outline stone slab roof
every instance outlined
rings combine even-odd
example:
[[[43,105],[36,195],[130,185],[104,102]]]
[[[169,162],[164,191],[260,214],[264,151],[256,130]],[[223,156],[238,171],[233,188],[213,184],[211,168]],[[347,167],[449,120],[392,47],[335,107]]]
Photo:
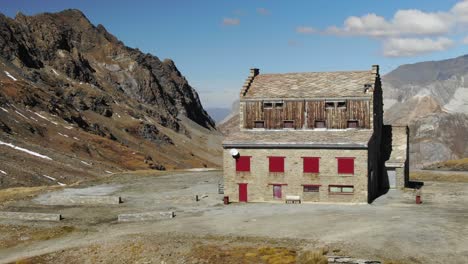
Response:
[[[389,159],[385,162],[386,166],[403,166],[407,158],[407,126],[392,126],[392,151]]]
[[[249,79],[248,86],[244,95],[240,99],[257,98],[310,98],[333,97],[367,97],[373,94],[364,92],[364,84],[369,84],[374,85],[377,73],[370,69],[369,71],[354,71],[332,72],[314,72],[296,73],[274,74],[258,74],[253,78]]]
[[[264,130],[252,130],[236,132],[227,136],[223,142],[223,148],[236,147],[252,147],[291,148],[367,148],[369,142],[373,132],[372,130],[362,130],[351,129],[347,130]]]

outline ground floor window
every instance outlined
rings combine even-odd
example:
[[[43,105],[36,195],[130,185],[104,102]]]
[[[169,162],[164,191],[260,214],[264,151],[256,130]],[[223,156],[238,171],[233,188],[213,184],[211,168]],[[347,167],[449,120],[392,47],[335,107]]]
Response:
[[[303,185],[303,192],[308,193],[314,193],[319,192],[319,189],[320,185]]]
[[[350,185],[329,185],[329,193],[334,194],[353,194],[354,190],[354,186]]]

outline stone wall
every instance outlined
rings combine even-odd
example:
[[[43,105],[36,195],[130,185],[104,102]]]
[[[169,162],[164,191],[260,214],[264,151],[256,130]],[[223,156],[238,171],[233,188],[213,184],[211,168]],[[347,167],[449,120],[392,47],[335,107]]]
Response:
[[[360,149],[356,150],[348,149],[238,149],[241,156],[251,156],[251,172],[236,172],[235,164],[235,160],[229,152],[229,149],[224,149],[224,191],[225,195],[229,196],[230,201],[239,202],[238,183],[247,183],[248,202],[284,202],[285,195],[299,195],[304,202],[347,202],[368,203],[368,154],[366,149]],[[336,157],[355,157],[354,171],[354,175],[339,175],[337,172],[337,161]],[[303,161],[302,157],[320,157],[320,172],[317,174],[308,174],[303,173]],[[269,173],[269,156],[281,156],[285,157],[285,173]],[[329,194],[328,186],[335,185],[354,185],[354,194]],[[321,185],[319,189],[319,193],[303,193],[303,184],[314,184]],[[273,197],[273,184],[288,184],[282,186],[282,199],[277,199]]]

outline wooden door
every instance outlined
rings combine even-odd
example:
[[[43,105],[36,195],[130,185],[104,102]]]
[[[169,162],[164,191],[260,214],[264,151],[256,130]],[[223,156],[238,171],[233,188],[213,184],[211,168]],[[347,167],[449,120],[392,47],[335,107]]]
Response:
[[[238,184],[239,186],[239,202],[247,202],[247,183],[240,183]]]
[[[273,185],[273,194],[274,198],[279,199],[283,198],[282,197],[282,190],[281,185]]]

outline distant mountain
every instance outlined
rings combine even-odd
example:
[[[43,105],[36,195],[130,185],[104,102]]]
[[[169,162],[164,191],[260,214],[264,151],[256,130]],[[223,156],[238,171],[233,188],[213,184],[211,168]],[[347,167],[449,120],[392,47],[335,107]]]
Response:
[[[0,14],[0,187],[51,184],[59,182],[66,184],[124,170],[149,169],[165,169],[216,166],[221,165],[220,152],[221,135],[215,130],[215,123],[203,108],[195,91],[170,59],[161,60],[155,56],[127,47],[101,25],[94,26],[79,10],[67,10],[57,13],[46,13],[33,16],[26,16],[20,13],[13,19]]]
[[[383,77],[384,105],[385,110],[384,119],[386,123],[392,123],[408,124],[410,128],[410,162],[412,166],[419,167],[436,162],[448,160],[460,159],[468,156],[468,81],[468,61],[468,54],[453,59],[425,62],[400,66]]]
[[[231,110],[232,109],[226,108],[206,108],[207,113],[213,118],[216,123],[218,123],[228,116],[230,114]]]

